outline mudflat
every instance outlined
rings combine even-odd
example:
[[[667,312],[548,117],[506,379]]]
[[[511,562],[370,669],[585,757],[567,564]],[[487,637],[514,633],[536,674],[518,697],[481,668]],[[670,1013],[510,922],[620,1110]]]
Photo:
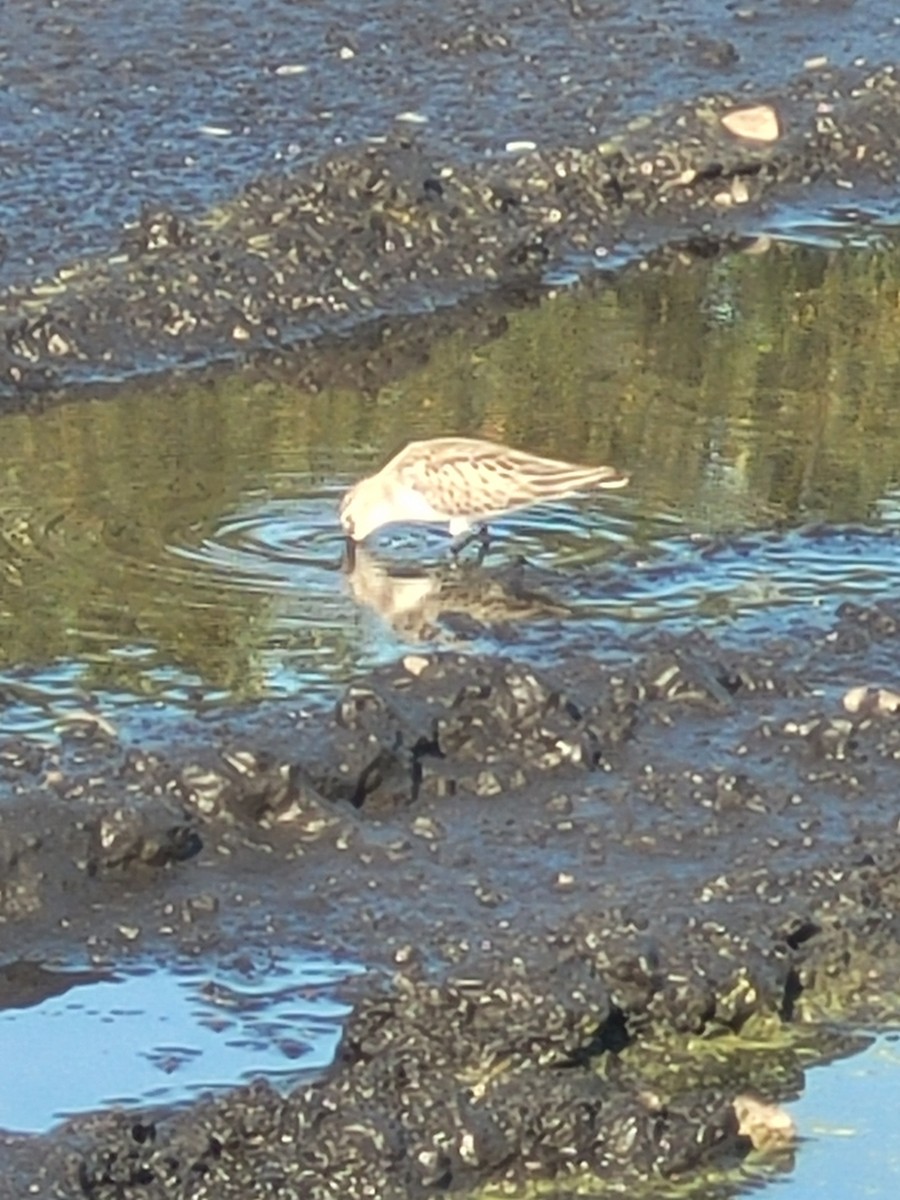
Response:
[[[589,1181],[654,1194],[660,1180],[727,1171],[766,1151],[746,1114],[748,1094],[777,1102],[800,1084],[805,1063],[845,1049],[828,1020],[882,1021],[897,1010],[899,727],[893,697],[900,610],[891,598],[850,605],[740,649],[710,633],[643,632],[602,642],[595,630],[543,667],[517,657],[509,612],[538,613],[550,642],[574,592],[595,580],[511,564],[433,572],[441,610],[488,629],[509,652],[484,657],[427,650],[356,678],[329,712],[286,701],[185,719],[181,729],[123,741],[112,724],[86,710],[53,746],[9,735],[0,744],[0,946],[6,1004],[31,1003],[58,984],[39,963],[60,958],[111,964],[172,954],[239,954],[242,947],[319,945],[365,962],[337,1061],[321,1080],[284,1096],[263,1083],[175,1112],[97,1113],[38,1138],[5,1138],[0,1196],[178,1197],[406,1197],[542,1184],[564,1195]],[[177,389],[185,374],[237,371],[321,387],[335,379],[371,389],[425,355],[438,330],[490,326],[541,293],[553,271],[612,269],[625,258],[678,262],[744,245],[761,217],[782,203],[829,203],[851,218],[896,183],[900,105],[890,44],[893,4],[620,5],[478,5],[435,15],[410,3],[381,5],[354,24],[344,6],[274,3],[185,14],[178,5],[130,13],[128,29],[100,9],[49,15],[29,4],[4,8],[6,104],[19,106],[0,286],[0,394],[9,410],[80,399],[144,374]]]

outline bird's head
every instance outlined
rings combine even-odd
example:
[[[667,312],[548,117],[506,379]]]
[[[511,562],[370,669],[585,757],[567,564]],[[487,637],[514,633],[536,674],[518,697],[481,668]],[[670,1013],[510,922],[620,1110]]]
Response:
[[[345,536],[355,542],[361,542],[377,529],[390,521],[390,506],[382,490],[371,477],[360,481],[346,492],[341,501],[339,511],[340,522]]]

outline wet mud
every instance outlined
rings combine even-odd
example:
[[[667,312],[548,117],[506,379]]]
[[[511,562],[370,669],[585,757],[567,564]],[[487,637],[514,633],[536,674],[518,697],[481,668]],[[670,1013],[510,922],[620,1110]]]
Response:
[[[583,274],[666,245],[708,255],[735,243],[772,202],[818,194],[852,211],[855,187],[890,189],[896,176],[900,101],[892,63],[877,59],[893,18],[879,10],[858,34],[867,49],[845,63],[828,59],[824,29],[822,53],[799,63],[786,53],[779,87],[763,86],[755,74],[763,38],[784,32],[792,49],[816,34],[784,28],[784,5],[768,5],[726,18],[733,38],[700,35],[692,16],[674,10],[665,22],[635,12],[636,29],[617,9],[554,5],[548,12],[514,9],[489,38],[476,15],[466,29],[443,38],[396,13],[396,54],[431,56],[435,81],[468,95],[458,75],[459,63],[501,53],[504,67],[474,89],[482,101],[490,93],[496,115],[499,89],[528,63],[528,136],[510,137],[488,154],[481,141],[432,133],[429,125],[395,121],[375,134],[340,136],[340,145],[246,178],[212,207],[179,203],[162,181],[158,193],[146,190],[156,146],[149,142],[140,210],[107,225],[99,252],[51,264],[52,255],[32,256],[32,277],[17,271],[0,294],[0,400],[11,407],[132,376],[216,365],[288,374],[306,386],[322,385],[346,335],[364,328],[376,348],[358,365],[357,384],[381,378],[411,337],[422,354],[434,332],[425,320],[407,326],[404,319],[513,288],[536,288],[556,269]],[[569,45],[568,74],[552,76],[538,51],[541,31]],[[324,37],[328,53],[347,63],[365,52],[332,31]],[[822,7],[812,4],[790,19],[819,28]],[[662,74],[634,53],[670,54]],[[173,61],[173,87],[187,65],[178,55]],[[66,247],[67,207],[55,243]],[[602,92],[592,96],[598,61],[602,63]],[[20,239],[12,224],[4,232],[8,249]],[[96,62],[90,57],[83,67],[95,84]],[[81,59],[75,54],[66,69],[77,73]],[[574,78],[578,86],[564,103],[565,89]],[[25,71],[20,88],[37,86]]]
[[[895,661],[900,609],[846,604],[830,626],[797,630],[749,653],[726,649],[709,635],[647,636],[627,661],[598,645],[540,670],[506,655],[415,654],[353,682],[331,712],[302,716],[283,703],[240,717],[200,717],[164,749],[119,742],[115,730],[86,713],[65,732],[58,750],[7,740],[0,749],[4,793],[1,953],[11,963],[23,945],[71,955],[79,945],[96,965],[154,952],[206,954],[266,944],[339,946],[369,966],[347,993],[354,1003],[337,1061],[321,1080],[284,1097],[263,1083],[173,1114],[108,1114],[76,1119],[45,1139],[7,1139],[1,1195],[174,1196],[414,1196],[544,1180],[562,1194],[589,1180],[643,1183],[735,1167],[755,1146],[739,1118],[747,1095],[775,1101],[800,1087],[804,1062],[842,1049],[824,1029],[838,1015],[876,1021],[895,1009],[898,991],[896,799],[900,778],[900,726],[893,711],[843,705],[849,686],[870,683]],[[33,969],[6,972],[7,1004],[59,986]],[[485,587],[523,589],[520,568],[485,568]]]
[[[104,965],[177,952],[200,956],[267,944],[340,948],[370,968],[346,993],[354,1003],[338,1060],[322,1079],[285,1097],[263,1083],[177,1112],[94,1114],[38,1139],[5,1137],[0,1197],[416,1197],[484,1188],[658,1188],[661,1181],[724,1173],[760,1152],[743,1118],[749,1094],[776,1101],[800,1086],[804,1064],[844,1048],[826,1028],[831,1017],[876,1021],[896,1012],[900,726],[891,708],[843,705],[852,687],[895,687],[900,609],[846,605],[833,618],[738,652],[709,635],[650,632],[608,646],[586,628],[583,647],[541,667],[519,659],[509,614],[539,618],[550,640],[577,582],[515,566],[427,578],[410,605],[373,593],[381,576],[357,576],[358,599],[418,631],[444,622],[462,639],[489,626],[506,656],[421,653],[357,679],[329,713],[286,702],[193,717],[179,733],[127,739],[91,709],[68,719],[56,746],[6,736],[0,744],[0,947],[4,1004],[29,1004],[63,986],[44,960]],[[230,163],[225,191],[175,186],[163,171],[139,178],[140,212],[100,206],[96,226],[65,214],[25,236],[27,204],[5,209],[0,308],[0,399],[8,409],[79,397],[137,374],[240,369],[320,387],[336,379],[370,388],[425,356],[436,329],[466,323],[501,330],[506,305],[532,302],[555,269],[582,271],[653,254],[674,259],[739,246],[770,205],[817,195],[854,219],[857,197],[896,187],[900,99],[893,66],[877,57],[894,15],[892,5],[759,4],[697,26],[694,13],[572,3],[466,15],[452,30],[422,27],[401,5],[350,37],[323,26],[320,41],[336,61],[362,61],[373,29],[394,28],[395,64],[421,57],[431,84],[473,99],[470,124],[379,126],[375,145],[357,121],[339,149],[328,121],[276,173],[249,159]],[[67,110],[79,75],[108,61],[77,49],[84,12],[54,33],[72,39],[63,94],[57,77],[7,64],[7,78]],[[498,108],[488,75],[527,97],[530,127],[486,154],[484,136]],[[820,45],[825,58],[834,14],[851,14],[843,61],[797,61]],[[582,90],[575,119],[559,72],[533,70],[542,56],[569,61]],[[762,103],[765,138],[736,131],[731,116]],[[157,69],[191,75],[202,33]],[[395,93],[383,75],[367,96],[377,113]],[[186,153],[174,132],[164,154]],[[129,79],[138,56],[118,62]]]

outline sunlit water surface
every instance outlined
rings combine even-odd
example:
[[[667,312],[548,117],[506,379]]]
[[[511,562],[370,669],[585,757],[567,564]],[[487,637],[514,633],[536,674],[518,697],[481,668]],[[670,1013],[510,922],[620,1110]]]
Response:
[[[887,1034],[873,1040],[864,1052],[807,1073],[805,1090],[799,1100],[788,1106],[802,1140],[791,1173],[774,1177],[779,1200],[829,1200],[838,1195],[861,1197],[888,1197],[897,1195],[900,1188],[900,1131],[892,1117],[900,1101],[900,1045],[896,1034]]]
[[[14,1071],[4,1071],[0,1083],[0,1129],[25,1133],[45,1130],[64,1118],[102,1106],[144,1107],[178,1105],[263,1076],[283,1090],[311,1077],[331,1062],[348,1008],[337,999],[336,986],[358,967],[313,957],[256,961],[248,954],[241,961],[212,969],[188,961],[126,972],[94,973],[42,972],[34,982],[56,992],[38,1003],[0,1010],[0,1061],[16,1064]]]
[[[505,648],[545,662],[594,630],[598,648],[638,626],[704,627],[737,642],[831,616],[839,602],[899,594],[900,424],[896,419],[900,367],[896,321],[900,258],[887,218],[876,225],[851,213],[779,216],[788,228],[816,245],[784,245],[767,234],[752,253],[649,272],[629,270],[609,284],[559,290],[540,305],[513,312],[496,337],[451,337],[432,345],[429,361],[371,395],[334,391],[312,396],[232,381],[214,389],[138,394],[4,420],[0,457],[0,695],[4,731],[53,738],[60,716],[89,702],[128,735],[130,721],[254,697],[289,697],[304,705],[328,702],[349,677],[412,646],[496,649],[492,631],[502,622]],[[497,523],[489,565],[524,557],[568,614],[564,622],[515,615],[513,640],[496,599],[486,606],[475,572],[462,572],[449,607],[456,621],[441,620],[447,609],[447,536],[437,530],[395,526],[371,540],[364,567],[349,579],[340,569],[339,495],[355,478],[378,467],[405,439],[452,432],[496,438],[547,454],[620,466],[632,474],[630,489],[537,507]]]

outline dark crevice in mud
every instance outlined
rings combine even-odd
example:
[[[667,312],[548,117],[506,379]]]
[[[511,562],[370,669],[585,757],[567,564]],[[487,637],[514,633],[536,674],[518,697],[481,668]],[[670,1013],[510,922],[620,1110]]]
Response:
[[[783,1003],[779,1014],[782,1020],[789,1023],[794,1020],[796,1005],[804,990],[798,972],[791,971],[786,981]],[[793,949],[797,948],[788,941],[788,945]]]
[[[48,281],[8,289],[0,298],[0,397],[8,408],[53,398],[70,388],[177,370],[244,366],[312,382],[319,339],[355,333],[375,321],[382,343],[398,319],[476,302],[489,293],[540,289],[542,271],[550,264],[593,262],[624,244],[632,258],[669,245],[708,255],[730,245],[765,204],[809,191],[812,184],[835,188],[856,181],[891,185],[896,176],[900,98],[891,66],[868,74],[831,71],[797,80],[771,102],[780,134],[770,143],[733,135],[721,119],[749,104],[745,97],[711,96],[664,110],[645,121],[610,131],[602,142],[549,149],[477,163],[452,162],[431,147],[426,137],[392,136],[382,145],[341,152],[288,175],[260,179],[206,219],[184,217],[168,208],[147,208],[134,227],[123,231],[118,254],[73,265]]]
[[[14,961],[24,941],[44,960],[82,944],[99,964],[164,949],[198,959],[256,944],[300,947],[312,929],[371,968],[345,988],[353,1009],[333,1068],[286,1096],[260,1083],[177,1112],[104,1113],[74,1120],[42,1139],[8,1139],[0,1195],[83,1195],[121,1200],[214,1193],[220,1197],[377,1195],[387,1200],[540,1183],[564,1190],[594,1178],[630,1187],[737,1166],[757,1143],[742,1115],[754,1096],[773,1102],[801,1088],[805,1064],[848,1049],[832,1021],[885,1019],[900,992],[900,863],[895,840],[900,731],[895,715],[845,711],[839,696],[867,678],[872,656],[898,638],[900,610],[886,604],[843,606],[832,622],[738,653],[705,634],[654,636],[626,666],[581,653],[539,669],[506,657],[417,654],[357,679],[329,714],[299,716],[288,704],[184,725],[183,740],[163,754],[124,745],[86,725],[53,748],[8,738],[0,747],[2,781],[9,798],[0,830],[0,949]]]

